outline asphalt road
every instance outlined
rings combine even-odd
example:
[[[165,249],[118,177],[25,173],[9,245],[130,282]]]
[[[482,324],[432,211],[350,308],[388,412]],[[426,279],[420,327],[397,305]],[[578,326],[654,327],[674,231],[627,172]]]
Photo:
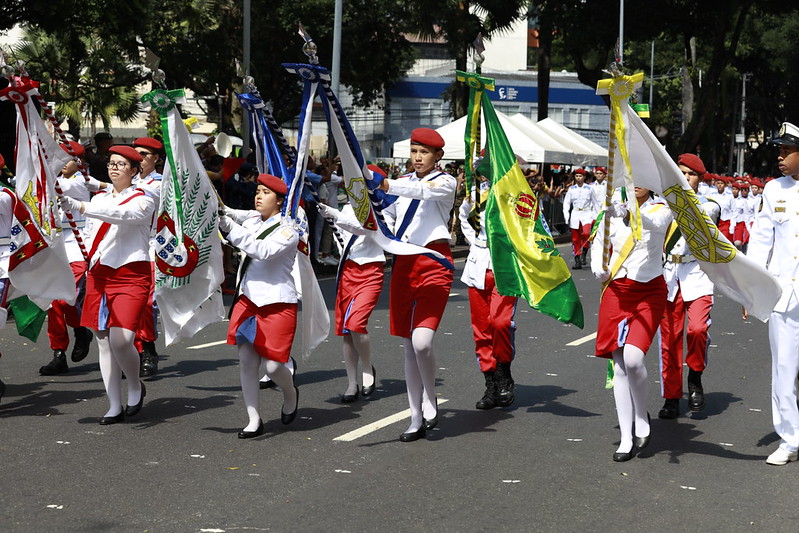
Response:
[[[656,414],[661,405],[657,357],[648,356],[653,439],[649,447],[627,464],[610,459],[619,441],[612,392],[604,389],[605,361],[592,357],[599,288],[588,269],[574,273],[586,315],[586,329],[563,325],[520,304],[517,315],[516,402],[511,408],[477,412],[473,405],[481,397],[483,380],[474,359],[465,286],[456,281],[435,345],[442,422],[425,440],[403,444],[397,439],[408,423],[396,415],[406,410],[401,341],[388,335],[387,289],[370,325],[379,386],[372,399],[344,406],[339,399],[346,386],[340,339],[332,336],[301,366],[296,379],[301,391],[299,417],[289,428],[280,424],[281,393],[263,390],[261,411],[267,428],[264,437],[244,441],[235,437],[246,421],[239,390],[236,348],[221,344],[226,324],[211,325],[192,340],[165,348],[160,340],[161,371],[149,382],[143,411],[134,419],[110,427],[96,424],[107,408],[94,345],[88,358],[59,377],[39,377],[37,369],[51,358],[44,332],[35,344],[17,336],[12,323],[0,332],[0,375],[9,387],[0,404],[0,530],[7,532],[93,532],[370,531],[799,531],[799,463],[774,468],[764,462],[779,440],[771,427],[770,361],[765,324],[741,321],[739,305],[718,296],[713,314],[710,365],[704,379],[708,407],[699,414],[683,413],[678,420],[658,420]],[[322,280],[323,291],[332,303],[333,280]],[[335,440],[358,431],[354,440]]]

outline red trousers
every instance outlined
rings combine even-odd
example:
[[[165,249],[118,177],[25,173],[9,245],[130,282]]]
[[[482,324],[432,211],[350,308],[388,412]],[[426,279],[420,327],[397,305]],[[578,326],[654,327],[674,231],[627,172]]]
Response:
[[[80,326],[80,322],[82,302],[82,298],[79,298],[74,305],[70,305],[62,300],[54,300],[47,312],[48,322],[47,329],[51,350],[67,350],[70,341],[67,327],[75,328]],[[85,261],[77,261],[70,264],[74,277],[77,291],[80,295],[80,289],[83,285],[83,278],[88,266]]]
[[[683,394],[683,337],[686,314],[688,319],[687,339],[687,353],[685,360],[689,368],[695,371],[705,371],[709,341],[710,312],[713,304],[713,296],[707,295],[690,302],[683,302],[681,291],[677,292],[674,302],[668,302],[660,325],[661,349],[661,356],[660,360],[662,380],[662,396],[667,399],[680,399]]]
[[[749,231],[746,223],[738,223],[735,227],[733,238],[733,242],[738,241],[742,243],[749,243]]]
[[[515,357],[515,332],[516,326],[513,319],[518,298],[509,296],[501,296],[496,289],[493,271],[487,270],[485,278],[485,288],[481,290],[469,286],[469,295],[472,329],[475,342],[475,349],[481,372],[494,371],[497,363],[510,363]]]
[[[143,310],[140,322],[136,332],[136,336],[134,340],[134,344],[138,352],[141,353],[143,349],[143,342],[154,342],[157,338],[157,307],[154,307],[155,266],[155,262],[150,262],[152,274],[149,286],[149,292],[146,306]]]
[[[717,227],[724,236],[731,242],[733,242],[734,238],[730,231],[730,220],[719,220]]]
[[[587,250],[590,243],[589,241],[592,224],[585,224],[576,229],[572,228],[571,230],[571,234],[573,249],[573,255],[575,256],[583,254]]]

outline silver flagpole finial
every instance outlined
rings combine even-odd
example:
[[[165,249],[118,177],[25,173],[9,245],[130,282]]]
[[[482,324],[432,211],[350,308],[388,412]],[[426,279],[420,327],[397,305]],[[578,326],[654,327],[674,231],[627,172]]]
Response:
[[[164,71],[160,69],[156,69],[152,74],[152,81],[158,86],[163,88],[166,76]]]
[[[312,38],[305,29],[302,24],[299,24],[298,34],[303,38],[305,42],[303,46],[303,51],[308,58],[310,63],[314,65],[318,65],[319,61],[318,60],[317,53],[318,49],[316,44],[313,42]]]
[[[485,48],[483,41],[482,33],[478,33],[477,37],[472,43],[475,49],[474,61],[479,69],[485,60],[484,52]]]

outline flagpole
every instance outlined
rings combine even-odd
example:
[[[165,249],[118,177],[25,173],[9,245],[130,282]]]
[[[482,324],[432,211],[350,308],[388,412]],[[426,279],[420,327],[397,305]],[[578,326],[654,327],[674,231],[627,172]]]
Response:
[[[62,210],[66,216],[71,229],[72,230],[81,253],[85,261],[89,263],[90,259],[81,235],[70,209],[62,206]],[[16,86],[12,68],[8,74],[5,68],[3,72],[12,87]],[[54,188],[58,197],[63,197],[63,192],[58,182],[57,178],[54,183]],[[29,77],[24,69],[24,63],[17,63],[20,71],[25,77]],[[43,99],[36,89],[36,96],[38,101],[42,104]],[[49,109],[45,102],[42,107]],[[72,155],[74,156],[74,151]]]

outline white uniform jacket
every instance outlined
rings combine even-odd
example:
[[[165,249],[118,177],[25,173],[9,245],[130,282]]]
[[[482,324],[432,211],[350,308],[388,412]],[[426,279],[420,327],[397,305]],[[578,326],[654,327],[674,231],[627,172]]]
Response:
[[[492,269],[490,253],[487,244],[487,236],[485,230],[485,211],[480,213],[480,230],[478,234],[469,222],[468,217],[472,207],[472,195],[469,195],[462,203],[459,210],[459,219],[462,232],[470,247],[462,275],[460,279],[465,285],[481,290],[485,289],[485,282],[486,272]]]
[[[141,261],[149,261],[149,238],[155,207],[153,200],[141,190],[131,186],[119,193],[114,193],[112,189],[105,189],[94,196],[90,203],[83,203],[87,222],[86,232],[89,236],[87,250],[97,249],[90,258],[89,269],[98,263],[113,268],[118,268],[129,263]],[[105,223],[109,223],[108,229],[104,231]]]
[[[662,257],[664,241],[669,226],[673,219],[671,211],[664,202],[650,199],[640,206],[640,210],[642,222],[642,238],[636,242],[626,259],[613,278],[618,279],[625,277],[638,282],[647,282],[663,274]],[[629,225],[624,223],[623,218],[613,217],[611,221],[610,234],[613,249],[608,268],[612,269],[631,233]],[[594,273],[601,272],[604,237],[603,231],[598,231],[592,244],[591,267]]]
[[[696,258],[692,255],[684,238],[680,238],[665,257],[665,261],[663,269],[668,288],[668,300],[673,302],[679,289],[682,294],[683,301],[690,302],[707,295],[713,295],[714,285],[707,275],[702,271]],[[719,209],[719,205],[699,195],[703,211],[713,220],[717,220]]]
[[[734,228],[734,202],[735,198],[730,194],[716,192],[706,196],[708,198],[714,201],[719,205],[720,209],[719,221],[730,221],[730,231],[732,232]]]
[[[388,180],[389,186],[387,194],[399,196],[397,200],[383,211],[386,221],[396,232],[402,224],[406,214],[413,200],[419,199],[420,203],[410,223],[399,239],[403,241],[423,246],[433,241],[450,238],[450,231],[448,225],[451,211],[453,207],[457,182],[455,178],[446,173],[435,170],[422,179],[418,178],[415,172],[393,180]]]
[[[746,255],[758,264],[767,268],[769,272],[775,276],[783,289],[781,299],[775,304],[774,312],[785,312],[793,294],[799,300],[799,182],[787,175],[766,184],[762,194],[762,206],[755,219]],[[780,243],[777,248],[774,243]]]
[[[569,187],[563,201],[563,209],[564,219],[569,221],[570,228],[577,229],[586,224],[592,224],[599,209],[594,192],[594,187],[586,184],[579,186],[575,184]]]
[[[376,262],[385,263],[385,256],[383,250],[370,235],[374,232],[373,231],[365,229],[355,215],[354,208],[348,203],[339,211],[333,212],[336,227],[341,231],[345,247],[353,236],[357,237],[349,251],[346,259],[351,260],[360,265]]]
[[[227,209],[226,214],[235,221],[227,237],[228,241],[248,256],[250,260],[241,262],[239,274],[241,278],[239,293],[244,295],[259,307],[276,303],[298,303],[298,295],[292,275],[292,270],[298,248],[299,234],[290,221],[279,214],[264,221],[258,211],[248,211]],[[276,228],[263,238],[258,238],[264,231],[278,223]]]

